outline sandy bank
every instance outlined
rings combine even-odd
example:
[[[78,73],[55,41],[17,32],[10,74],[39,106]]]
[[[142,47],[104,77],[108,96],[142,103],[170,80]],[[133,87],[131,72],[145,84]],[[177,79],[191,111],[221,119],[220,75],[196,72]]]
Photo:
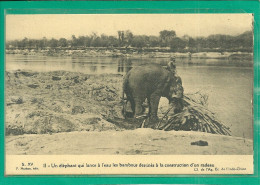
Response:
[[[100,155],[104,154],[111,155],[164,155],[170,154],[174,155],[180,154],[199,155],[231,155],[235,154],[240,155],[249,155],[253,153],[253,144],[252,140],[234,137],[195,132],[177,131],[171,131],[167,132],[158,130],[154,130],[145,128],[147,129],[141,129],[121,131],[85,132],[87,131],[65,133],[32,135],[12,136],[6,136],[6,148],[7,154],[17,154],[30,155],[34,154],[49,155],[55,154],[59,155],[66,154],[70,155],[77,154],[91,154]],[[191,142],[195,142],[200,140],[207,141],[208,146],[203,146],[191,145]]]

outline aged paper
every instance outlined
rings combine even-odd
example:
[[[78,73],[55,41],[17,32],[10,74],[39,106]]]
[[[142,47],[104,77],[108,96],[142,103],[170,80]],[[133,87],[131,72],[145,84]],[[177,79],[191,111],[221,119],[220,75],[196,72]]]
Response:
[[[252,110],[253,78],[253,14],[79,14],[46,14],[47,15],[6,15],[5,100],[6,104],[5,121],[5,175],[106,174],[145,174],[253,174],[253,114]]]

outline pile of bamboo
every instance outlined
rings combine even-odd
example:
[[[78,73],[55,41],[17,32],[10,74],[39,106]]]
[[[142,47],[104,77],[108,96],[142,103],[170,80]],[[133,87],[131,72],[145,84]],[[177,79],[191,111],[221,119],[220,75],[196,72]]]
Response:
[[[197,131],[210,133],[224,135],[231,135],[230,130],[228,127],[223,124],[215,117],[214,113],[207,109],[208,108],[204,105],[203,101],[196,101],[196,100],[191,97],[193,96],[186,95],[183,99],[184,108],[183,111],[176,114],[171,113],[172,107],[168,109],[161,120],[157,126],[158,129],[167,130],[165,131],[174,130]]]

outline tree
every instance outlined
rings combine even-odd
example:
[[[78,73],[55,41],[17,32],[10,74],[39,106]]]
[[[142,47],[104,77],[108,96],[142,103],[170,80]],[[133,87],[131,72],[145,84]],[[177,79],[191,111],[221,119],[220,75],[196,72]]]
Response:
[[[149,36],[149,43],[150,47],[158,47],[160,42],[159,40],[161,40],[156,36]]]
[[[43,39],[43,47],[46,48],[47,46],[47,38],[45,37],[43,37],[42,41]]]
[[[35,44],[34,46],[34,40],[33,39],[29,39],[28,42],[28,48],[30,48],[30,49],[34,48]]]
[[[118,31],[118,36],[119,46],[122,46],[124,42],[125,37],[123,36],[125,35],[124,32],[125,31]]]
[[[97,40],[96,42],[96,40],[98,37],[96,32],[92,32],[92,34],[90,36],[90,46],[92,46],[96,47]]]
[[[241,45],[245,48],[250,48],[253,52],[253,32],[251,31],[247,31],[241,34],[234,38],[236,39],[238,44],[241,46]]]
[[[28,48],[28,42],[29,42],[28,38],[25,37],[21,42],[21,47],[24,48]]]
[[[132,44],[133,38],[134,37],[133,33],[129,30],[127,30],[125,34],[125,41],[127,45],[128,46]]]
[[[136,37],[135,35],[132,41],[132,45],[133,47],[142,48],[148,45],[147,41],[149,40],[147,38],[149,37],[142,35],[137,35]]]
[[[53,38],[49,41],[49,47],[54,48],[56,48],[58,45],[58,40]]]
[[[187,45],[189,48],[190,49],[195,47],[196,45],[196,44],[195,40],[191,37],[189,37]]]
[[[99,36],[94,31],[92,34],[85,36],[79,36],[78,38],[74,35],[71,36],[71,39],[59,38],[58,40],[53,38],[49,41],[45,36],[41,39],[32,39],[24,38],[20,40],[12,40],[6,42],[6,48],[13,49],[15,48],[20,49],[32,49],[30,48],[43,49],[47,47],[47,46],[52,48],[61,47],[66,47],[70,44],[74,47],[124,47],[132,46],[137,48],[150,47],[169,47],[175,51],[187,51],[186,48],[191,52],[212,51],[242,51],[253,52],[253,31],[247,31],[241,34],[236,36],[220,34],[211,35],[207,37],[195,37],[193,38],[185,34],[182,38],[176,37],[175,31],[171,30],[161,30],[159,36],[135,35],[129,30],[125,31],[118,31],[118,36],[111,36],[103,34]]]
[[[90,47],[91,45],[92,38],[89,36],[85,36],[85,45],[86,47]]]
[[[100,38],[100,46],[103,47],[108,47],[109,45],[108,36],[107,36],[104,34],[102,34]]]
[[[68,46],[67,39],[63,38],[60,38],[58,42],[58,46],[61,47],[67,47]]]
[[[160,31],[159,34],[160,34],[161,46],[166,47],[164,46],[169,46],[171,41],[172,41],[172,39],[176,36],[176,32],[173,30],[162,30],[164,31]]]
[[[201,51],[201,47],[205,44],[203,44],[205,41],[204,42],[205,38],[203,37],[197,37],[194,39],[196,44],[195,43],[195,48],[194,52],[200,52]]]
[[[184,49],[186,45],[185,41],[179,38],[180,37],[175,37],[177,38],[172,39],[170,43],[170,46],[171,50],[176,51]]]
[[[86,40],[84,36],[79,36],[77,40],[76,41],[76,46],[78,46],[85,47],[86,45],[85,39]]]
[[[101,40],[99,36],[97,36],[94,38],[93,39],[91,43],[91,46],[96,47],[100,47],[101,45]]]
[[[108,46],[118,47],[119,45],[118,46],[118,41],[116,37],[112,36],[109,36],[108,39]]]
[[[77,39],[75,35],[72,35],[71,46],[73,47],[77,46]]]

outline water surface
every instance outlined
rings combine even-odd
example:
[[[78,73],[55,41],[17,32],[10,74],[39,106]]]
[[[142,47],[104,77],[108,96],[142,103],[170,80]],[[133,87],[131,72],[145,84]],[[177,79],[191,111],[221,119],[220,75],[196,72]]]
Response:
[[[253,138],[252,102],[253,86],[253,68],[247,67],[237,67],[234,65],[229,65],[228,61],[216,59],[205,59],[201,62],[206,65],[187,64],[183,65],[181,60],[188,60],[186,59],[177,59],[177,70],[179,75],[182,79],[185,93],[192,93],[200,91],[209,95],[208,103],[209,109],[216,113],[216,116],[228,126],[231,127],[232,135],[242,137]],[[69,57],[30,56],[21,55],[6,55],[6,70],[29,70],[41,72],[53,71],[60,70],[93,74],[113,73],[114,74],[124,74],[134,66],[143,63],[155,62],[165,66],[168,62],[168,59],[157,58],[141,59],[122,58],[100,57],[81,57],[77,58]],[[197,63],[197,61],[190,61],[190,63]],[[216,64],[225,64],[225,66],[221,65]],[[182,61],[186,63],[188,61]]]

